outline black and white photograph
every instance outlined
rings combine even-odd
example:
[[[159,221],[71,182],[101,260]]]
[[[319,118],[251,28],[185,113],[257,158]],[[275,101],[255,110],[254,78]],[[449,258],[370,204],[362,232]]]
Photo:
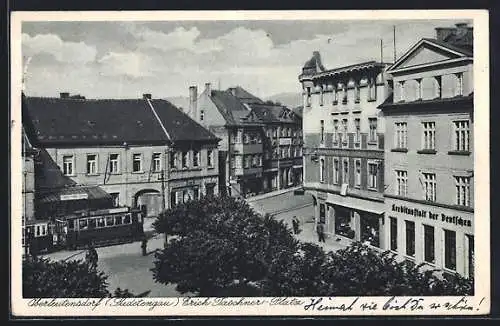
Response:
[[[486,11],[444,11],[250,12],[159,12],[13,13],[11,31],[11,169],[11,293],[13,314],[46,316],[139,315],[476,315],[490,312],[488,15]]]

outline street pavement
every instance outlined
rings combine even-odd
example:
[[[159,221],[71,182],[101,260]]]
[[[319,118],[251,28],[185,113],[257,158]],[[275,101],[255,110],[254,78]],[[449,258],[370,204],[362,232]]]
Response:
[[[148,256],[142,256],[141,243],[137,242],[105,247],[96,248],[99,256],[98,270],[103,271],[108,277],[109,290],[113,292],[116,288],[127,289],[134,293],[138,294],[150,291],[148,297],[171,297],[186,296],[190,294],[182,295],[175,290],[175,285],[165,285],[154,282],[151,270],[154,259],[154,251],[163,248],[164,236],[155,234],[148,242]],[[312,197],[307,195],[294,195],[293,190],[276,195],[262,196],[256,200],[249,200],[249,204],[258,212],[271,214],[278,220],[282,220],[292,228],[291,222],[294,215],[301,221],[300,225],[301,231],[296,237],[303,242],[310,242],[318,244],[326,251],[342,249],[350,243],[346,240],[336,241],[336,239],[327,237],[326,243],[319,243],[317,237],[314,226],[313,215]],[[45,256],[55,260],[71,260],[78,259],[85,260],[85,251],[62,251],[49,254]],[[145,232],[149,234],[153,233],[152,223],[154,218],[145,219],[144,226]]]

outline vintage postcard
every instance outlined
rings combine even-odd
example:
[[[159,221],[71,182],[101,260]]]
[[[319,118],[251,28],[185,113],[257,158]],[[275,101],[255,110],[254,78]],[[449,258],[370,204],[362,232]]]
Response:
[[[401,11],[13,12],[11,16],[11,256],[11,309],[13,316],[237,316],[485,315],[490,312],[489,109],[488,12],[480,10],[436,11]]]

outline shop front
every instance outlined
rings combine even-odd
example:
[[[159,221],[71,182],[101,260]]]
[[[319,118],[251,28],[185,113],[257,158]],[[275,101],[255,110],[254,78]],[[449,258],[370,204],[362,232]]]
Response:
[[[474,218],[472,210],[430,205],[419,202],[408,201],[396,198],[386,197],[386,211],[387,221],[385,225],[387,242],[390,250],[407,259],[413,260],[416,264],[424,263],[429,266],[451,272],[456,272],[466,277],[473,277],[474,267]]]

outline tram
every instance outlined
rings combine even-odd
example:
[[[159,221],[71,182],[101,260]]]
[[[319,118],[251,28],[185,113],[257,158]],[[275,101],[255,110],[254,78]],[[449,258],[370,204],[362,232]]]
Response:
[[[100,246],[131,242],[139,240],[144,236],[143,223],[143,219],[144,211],[138,208],[134,209],[127,207],[121,207],[117,208],[105,209],[91,211],[78,211],[62,218],[58,218],[52,221],[34,221],[32,225],[26,225],[27,239],[30,252],[34,254],[64,249],[79,249],[84,248],[91,243],[93,246]]]

